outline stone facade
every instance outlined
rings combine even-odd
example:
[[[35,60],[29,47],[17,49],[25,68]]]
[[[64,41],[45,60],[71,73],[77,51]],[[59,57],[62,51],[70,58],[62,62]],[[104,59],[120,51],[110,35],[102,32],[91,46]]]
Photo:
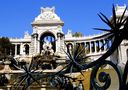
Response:
[[[49,50],[56,55],[58,55],[64,57],[66,56],[63,50],[67,50],[65,48],[65,43],[71,48],[76,44],[80,44],[84,46],[87,51],[87,56],[90,56],[90,61],[96,60],[98,58],[106,52],[111,45],[112,43],[112,41],[108,40],[106,35],[105,37],[104,35],[105,33],[95,35],[79,37],[73,37],[72,32],[69,30],[67,34],[64,35],[63,31],[62,27],[63,28],[64,23],[60,18],[55,12],[55,8],[53,7],[51,8],[47,7],[45,8],[41,8],[41,12],[34,20],[31,24],[33,29],[33,31],[31,35],[28,34],[28,32],[25,32],[24,38],[20,39],[11,39],[10,37],[10,41],[15,45],[15,53],[13,53],[16,58],[18,57],[21,58],[31,57],[35,55],[42,54],[46,49]],[[120,65],[124,65],[126,62],[128,55],[128,41],[123,41],[122,43],[116,52],[108,58],[108,60],[112,60],[115,63]],[[117,4],[116,11],[117,16],[121,16],[126,6],[118,6]],[[128,16],[128,11],[127,9],[125,16]],[[100,37],[96,39],[95,37]],[[102,45],[107,44],[104,46]]]

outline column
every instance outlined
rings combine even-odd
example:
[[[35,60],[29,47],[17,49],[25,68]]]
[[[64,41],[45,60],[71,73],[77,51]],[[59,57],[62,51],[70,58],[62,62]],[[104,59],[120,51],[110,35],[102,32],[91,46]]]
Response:
[[[90,55],[92,52],[91,41],[90,43],[89,41],[89,47]]]
[[[100,47],[99,40],[97,42],[97,52],[99,52],[100,51]]]
[[[58,56],[60,53],[60,37],[58,33],[57,35],[57,41],[55,42],[56,44],[56,48],[55,52]]]
[[[34,51],[36,55],[36,47],[37,49],[36,44],[36,37],[34,37]]]
[[[22,42],[20,45],[21,49],[20,47],[20,54],[23,55],[23,49],[24,51],[23,47],[24,49]]]
[[[96,40],[95,43],[96,52],[97,54],[100,50],[98,49],[100,49],[99,44],[99,40]]]
[[[61,52],[60,48],[61,49],[60,45],[61,47],[60,43],[61,45],[60,41],[60,39],[61,41],[60,36],[58,38],[59,42],[58,40],[59,44],[59,53],[61,53],[60,50]]]
[[[104,40],[104,45],[105,43],[104,49],[105,47],[104,51],[108,50],[107,49],[107,43],[105,38]]]
[[[87,42],[85,42],[85,46],[86,54],[90,53],[88,52],[89,48],[89,43]]]
[[[95,51],[96,54],[97,52],[97,41],[94,41]]]
[[[107,49],[107,43],[105,39],[103,40],[104,44],[104,51],[108,50]]]
[[[15,57],[17,54],[17,44],[15,44]]]
[[[100,40],[101,44],[101,51],[104,51],[104,40]]]
[[[37,41],[37,53],[40,53],[40,43],[41,42]]]
[[[102,46],[101,41],[101,40],[99,40],[99,52],[103,51],[101,49]]]

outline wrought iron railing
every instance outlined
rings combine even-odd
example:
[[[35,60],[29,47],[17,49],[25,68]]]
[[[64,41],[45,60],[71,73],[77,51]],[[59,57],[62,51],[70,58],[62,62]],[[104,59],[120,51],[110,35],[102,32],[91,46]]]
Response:
[[[79,72],[84,76],[82,72],[85,71],[90,68],[92,69],[91,73],[90,82],[90,90],[104,90],[108,89],[111,84],[111,78],[108,72],[102,72],[98,73],[99,67],[100,68],[104,65],[110,65],[114,70],[117,74],[119,81],[119,90],[127,90],[128,88],[127,78],[128,68],[128,60],[124,68],[123,74],[121,71],[118,65],[115,64],[111,61],[105,60],[111,55],[112,55],[115,50],[118,49],[119,46],[123,40],[128,40],[128,17],[124,17],[127,7],[124,11],[124,12],[120,18],[117,18],[114,6],[113,7],[113,21],[111,21],[103,14],[102,13],[98,14],[102,21],[106,23],[110,28],[111,29],[106,29],[94,28],[96,29],[104,31],[106,31],[108,32],[104,35],[109,37],[106,38],[113,40],[113,42],[111,46],[106,53],[101,56],[101,57],[94,61],[89,63],[84,62],[82,61],[89,57],[86,57],[83,53],[84,49],[79,50],[80,46],[75,47],[72,52],[67,47],[67,52],[65,52],[70,60],[67,62],[66,63],[62,69],[57,71],[57,72],[46,73],[46,72],[36,70],[34,67],[35,65],[36,67],[35,63],[31,63],[29,66],[25,64],[20,67],[23,72],[19,72],[22,74],[19,77],[18,81],[16,81],[15,86],[15,87],[20,86],[20,84],[24,85],[22,89],[22,90],[26,90],[29,86],[35,82],[36,83],[40,85],[41,85],[39,81],[40,80],[43,78],[49,78],[50,84],[50,85],[55,87],[59,87],[59,89],[72,90],[82,90],[84,89],[82,83],[82,82],[80,79],[78,86],[76,86],[72,83],[77,79],[70,77],[70,74],[75,72]],[[13,61],[12,64],[14,64],[14,66],[18,67],[19,63],[18,65],[17,62]],[[100,85],[99,82],[104,83],[103,85]],[[98,77],[99,81],[97,81],[97,73],[98,75]],[[99,38],[98,36],[97,38]]]

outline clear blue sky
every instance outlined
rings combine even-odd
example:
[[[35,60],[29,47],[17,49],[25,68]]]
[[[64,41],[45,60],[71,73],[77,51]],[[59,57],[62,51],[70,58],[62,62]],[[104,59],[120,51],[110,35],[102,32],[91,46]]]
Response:
[[[101,12],[108,16],[109,17],[111,16],[112,8],[112,4],[116,5],[116,4],[120,5],[124,5],[125,3],[128,7],[128,0],[0,0],[0,36],[15,37],[23,37],[24,32],[27,31],[28,31],[31,35],[32,31],[31,23],[34,19],[40,12],[40,7],[50,7],[55,6],[56,10],[56,12],[61,18],[64,22],[65,24],[63,28],[64,33],[66,33],[68,29],[71,29],[73,33],[74,32],[81,32],[85,35],[90,35],[99,33],[99,31],[94,30],[91,28],[98,27],[106,27],[105,25],[100,19],[97,14],[97,13]]]

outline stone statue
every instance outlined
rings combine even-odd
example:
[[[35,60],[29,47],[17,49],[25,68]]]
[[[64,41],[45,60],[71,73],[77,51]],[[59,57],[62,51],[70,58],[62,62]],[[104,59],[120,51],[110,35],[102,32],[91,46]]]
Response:
[[[52,44],[47,40],[45,40],[43,46],[42,54],[51,55],[55,54],[54,53],[53,49],[52,48]]]

